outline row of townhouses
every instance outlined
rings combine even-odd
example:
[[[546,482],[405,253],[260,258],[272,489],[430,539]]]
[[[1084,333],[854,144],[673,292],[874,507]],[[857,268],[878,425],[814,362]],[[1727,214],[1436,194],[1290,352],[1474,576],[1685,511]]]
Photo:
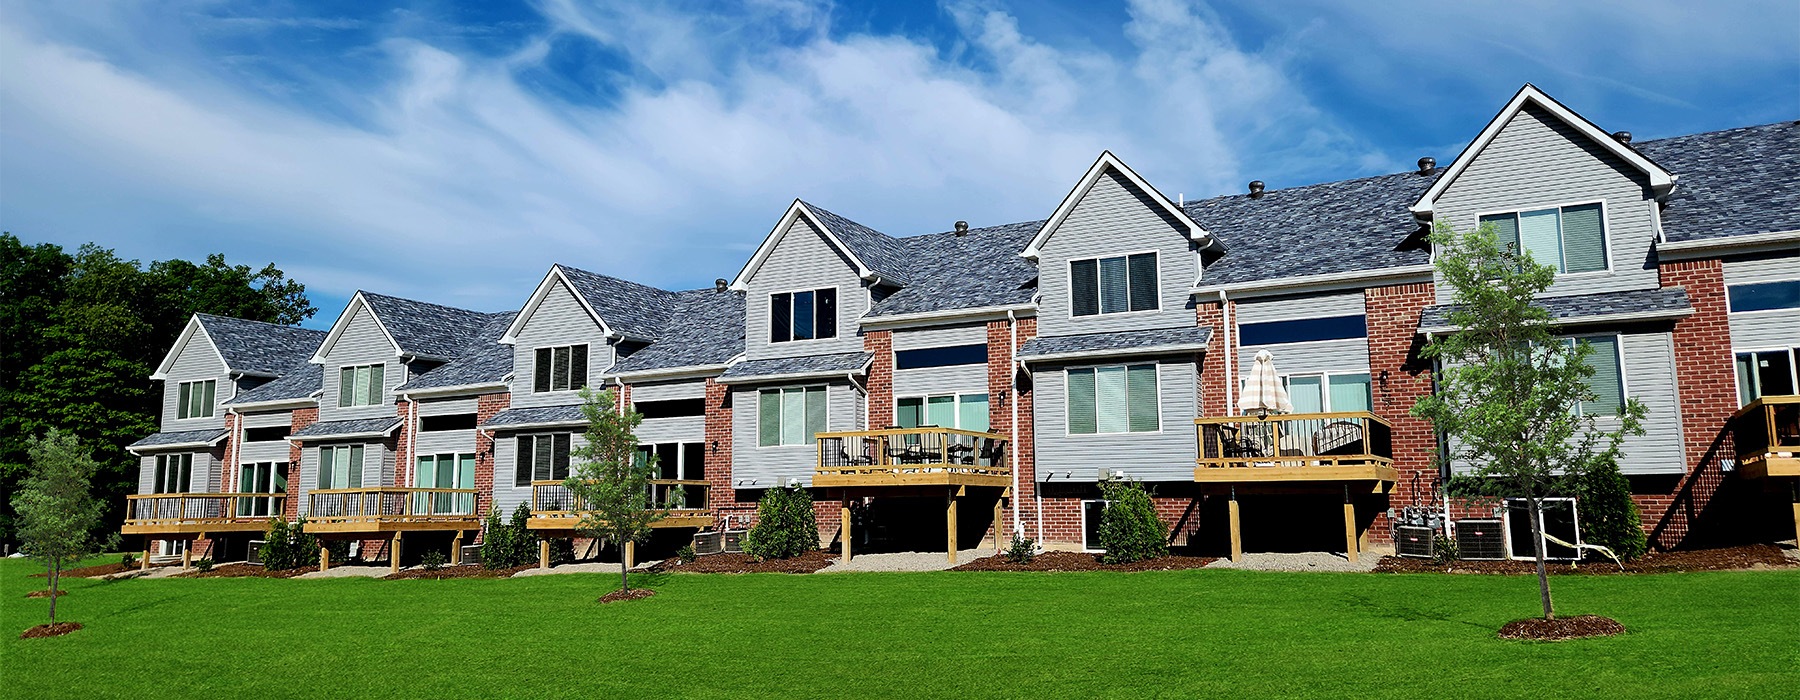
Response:
[[[1613,415],[1629,396],[1648,407],[1647,431],[1625,441],[1623,464],[1655,546],[1676,547],[1704,538],[1783,538],[1800,518],[1796,358],[1800,342],[1800,121],[1639,142],[1600,127],[1528,84],[1444,167],[1422,158],[1417,170],[1337,182],[1184,201],[1169,198],[1111,153],[1102,154],[1044,220],[895,238],[805,201],[794,201],[735,278],[705,289],[672,292],[556,263],[518,311],[483,313],[361,291],[326,333],[205,315],[194,317],[154,375],[166,388],[161,431],[134,444],[143,474],[124,527],[167,555],[243,556],[271,518],[299,519],[322,538],[355,541],[363,558],[392,560],[476,541],[484,514],[528,505],[543,541],[575,536],[564,480],[583,431],[579,389],[611,386],[645,418],[636,436],[658,460],[657,496],[680,501],[648,547],[667,548],[701,535],[725,539],[750,525],[764,490],[797,484],[812,491],[826,545],[956,550],[1024,535],[1056,548],[1093,548],[1104,478],[1146,482],[1176,544],[1227,552],[1314,549],[1357,553],[1390,542],[1398,514],[1425,509],[1453,518],[1496,515],[1443,497],[1437,435],[1408,409],[1433,386],[1420,346],[1446,330],[1447,289],[1435,279],[1427,233],[1434,223],[1466,230],[1484,223],[1560,271],[1543,303],[1566,334],[1592,342],[1596,400],[1580,409]],[[1267,350],[1296,411],[1268,417],[1234,411],[1246,369]]]

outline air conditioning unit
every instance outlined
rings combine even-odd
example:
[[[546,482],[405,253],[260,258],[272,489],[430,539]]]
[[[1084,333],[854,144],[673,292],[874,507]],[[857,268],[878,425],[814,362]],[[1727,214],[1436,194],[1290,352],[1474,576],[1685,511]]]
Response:
[[[465,564],[481,564],[481,545],[461,545],[460,561]]]
[[[708,555],[723,552],[723,540],[722,533],[716,531],[699,533],[694,536],[692,545],[696,555]]]
[[[1458,558],[1465,560],[1507,560],[1504,520],[1496,518],[1457,520],[1455,530],[1458,549]]]
[[[1400,525],[1395,527],[1394,537],[1396,552],[1401,557],[1435,558],[1435,540],[1436,530],[1430,527],[1407,525]]]
[[[722,548],[724,552],[735,553],[740,553],[743,551],[742,544],[742,539],[746,532],[744,531],[726,531],[722,533]]]
[[[246,557],[246,562],[250,564],[261,565],[264,563],[260,558],[262,546],[266,543],[266,540],[253,540],[248,540],[248,549]]]

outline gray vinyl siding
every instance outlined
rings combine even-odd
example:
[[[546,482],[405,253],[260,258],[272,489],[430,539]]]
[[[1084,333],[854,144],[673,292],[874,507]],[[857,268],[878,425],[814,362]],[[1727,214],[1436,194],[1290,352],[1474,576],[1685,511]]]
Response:
[[[1782,309],[1729,314],[1729,322],[1733,348],[1738,351],[1764,350],[1800,346],[1800,309]],[[1728,260],[1723,263],[1724,280],[1727,285],[1735,285],[1800,279],[1800,256],[1791,255],[1784,257],[1775,257],[1741,260]]]
[[[1677,402],[1673,342],[1671,333],[1622,334],[1620,341],[1627,395],[1642,401],[1648,412],[1644,425],[1645,435],[1628,436],[1622,446],[1621,471],[1627,474],[1680,474],[1685,472],[1685,454],[1682,439],[1682,425]],[[1603,419],[1602,425],[1611,428]]]
[[[893,374],[893,394],[896,399],[904,397],[947,393],[970,394],[987,394],[987,365],[982,364],[902,370],[896,370]]]
[[[375,317],[366,306],[358,309],[324,360],[323,391],[319,399],[319,420],[323,422],[384,417],[397,415],[392,390],[406,381],[405,372],[398,359],[394,345],[390,342]],[[383,388],[380,405],[339,407],[340,369],[345,366],[367,365],[383,363]]]
[[[760,489],[783,485],[790,479],[799,479],[808,487],[817,464],[816,447],[811,445],[771,447],[759,447],[758,442],[758,391],[760,387],[733,390],[733,441],[734,449],[732,475],[737,488]],[[827,383],[827,431],[849,431],[864,429],[863,399],[858,391],[845,382]],[[820,383],[805,383],[785,386],[816,386]]]
[[[1545,296],[1556,296],[1657,288],[1658,270],[1651,253],[1654,231],[1651,196],[1646,175],[1543,110],[1527,106],[1512,119],[1436,201],[1436,218],[1461,230],[1473,230],[1481,214],[1542,209],[1563,205],[1602,200],[1610,271],[1561,275]],[[1438,302],[1449,302],[1450,289],[1439,278]]]
[[[1197,417],[1198,381],[1193,358],[1160,360],[1159,375],[1160,431],[1156,433],[1133,433],[1098,435],[1067,435],[1065,367],[1045,367],[1034,372],[1035,447],[1038,480],[1092,482],[1098,479],[1101,469],[1124,471],[1133,480],[1191,482],[1195,468],[1196,444],[1193,420]]]
[[[514,487],[518,453],[516,437],[520,435],[566,432],[574,434],[571,440],[571,472],[579,459],[572,454],[586,444],[584,437],[578,429],[534,430],[516,432],[503,432],[496,436],[494,450],[494,481],[493,504],[505,519],[521,504],[530,505],[532,492],[530,487]]]
[[[631,398],[633,402],[640,402],[691,399],[704,399],[706,390],[704,379],[694,381],[631,384]]]
[[[265,412],[240,414],[240,419],[245,428],[258,428],[265,427],[292,426],[292,417],[291,412],[285,411]]]
[[[635,435],[640,443],[701,442],[705,440],[705,416],[645,419],[635,431]]]
[[[291,443],[285,440],[270,440],[254,442],[239,442],[238,463],[276,462],[281,463],[289,462],[291,455]],[[284,411],[242,414],[241,419],[244,429],[268,427],[290,427],[292,423],[291,412]],[[245,434],[241,431],[233,435],[229,439],[240,440]]]
[[[299,514],[308,514],[310,505],[307,493],[317,488],[319,476],[320,450],[322,446],[331,446],[360,444],[364,445],[363,486],[394,486],[394,475],[397,456],[389,443],[381,442],[360,443],[344,442],[319,444],[310,442],[303,448],[298,480],[292,476],[293,471],[290,466],[289,492],[299,499]],[[371,469],[377,470],[375,476],[370,474]]]
[[[433,400],[421,400],[418,405],[418,416],[433,416],[467,414],[475,414],[478,408],[477,399],[473,398],[465,399]]]
[[[432,455],[446,453],[474,453],[476,444],[476,430],[457,430],[453,431],[418,432],[416,456]]]
[[[1301,319],[1323,318],[1365,314],[1365,299],[1363,293],[1359,291],[1351,293],[1241,300],[1234,303],[1233,320],[1236,324],[1242,324]]]
[[[1349,372],[1366,371],[1369,367],[1367,338],[1294,343],[1240,345],[1233,369],[1239,380],[1244,376],[1259,351],[1270,351],[1278,373],[1285,375],[1324,372]],[[1235,305],[1233,320],[1236,325],[1278,321],[1360,315],[1365,313],[1364,295],[1360,292],[1353,293],[1240,301]],[[1242,337],[1234,331],[1234,339]]]
[[[803,217],[799,216],[746,285],[746,357],[750,360],[863,351],[863,343],[857,332],[856,320],[868,311],[868,297],[851,261],[838,251]],[[769,310],[770,294],[818,289],[835,287],[837,300],[837,336],[830,339],[770,343]]]
[[[1145,193],[1137,190],[1117,172],[1107,171],[1042,245],[1038,264],[1040,289],[1039,334],[1049,336],[1193,326],[1197,323],[1187,294],[1197,277],[1197,255],[1186,235],[1187,231]],[[1160,310],[1072,317],[1069,260],[1111,256],[1151,250],[1158,252]]]
[[[228,375],[226,364],[202,328],[190,336],[190,341],[175,360],[163,381],[163,398],[161,421],[162,430],[168,432],[187,431],[225,427],[224,411],[218,405],[230,399],[233,393],[233,383]],[[213,417],[178,419],[179,385],[183,382],[203,381],[211,379],[216,381]]]
[[[892,332],[892,350],[897,351],[962,345],[983,344],[987,343],[987,332],[985,323],[910,329],[897,329]]]
[[[527,407],[579,404],[581,400],[577,391],[533,393],[536,348],[581,344],[588,345],[588,377],[590,385],[599,383],[600,374],[611,367],[615,360],[613,347],[607,342],[600,326],[567,286],[557,278],[540,305],[524,322],[515,336],[511,407]]]
[[[221,451],[174,452],[158,453],[165,455],[193,454],[192,469],[190,474],[189,493],[218,492],[222,489],[223,464]],[[157,455],[152,454],[139,457],[140,468],[138,482],[137,493],[143,494],[155,493],[153,484],[155,476]]]

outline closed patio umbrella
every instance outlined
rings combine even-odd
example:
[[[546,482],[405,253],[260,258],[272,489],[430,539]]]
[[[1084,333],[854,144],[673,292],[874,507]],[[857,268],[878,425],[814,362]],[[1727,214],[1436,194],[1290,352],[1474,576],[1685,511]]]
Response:
[[[1245,377],[1245,384],[1238,408],[1245,413],[1266,412],[1289,413],[1293,411],[1293,406],[1286,390],[1282,385],[1273,365],[1271,352],[1264,350],[1258,352],[1251,367]]]

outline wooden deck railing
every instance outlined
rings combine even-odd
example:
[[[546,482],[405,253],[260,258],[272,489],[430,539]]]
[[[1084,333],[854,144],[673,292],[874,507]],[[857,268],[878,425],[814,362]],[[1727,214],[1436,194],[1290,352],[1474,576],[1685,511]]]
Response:
[[[1261,418],[1256,415],[1196,418],[1199,466],[1213,468],[1244,467],[1297,467],[1351,465],[1392,465],[1392,429],[1388,423],[1368,412],[1273,414]]]
[[[161,493],[127,495],[126,526],[179,525],[215,525],[267,520],[272,515],[280,516],[285,506],[286,493]]]
[[[308,520],[318,522],[392,521],[401,522],[414,522],[438,520],[472,520],[476,518],[478,493],[475,489],[418,488],[396,487],[363,487],[365,488],[315,490],[308,493]]]
[[[1010,476],[1011,472],[1006,456],[1009,441],[1006,435],[929,426],[918,428],[893,428],[881,430],[817,433],[818,453],[817,474],[852,475],[879,473],[957,473],[993,476]]]
[[[1732,420],[1733,440],[1739,461],[1764,459],[1770,456],[1800,452],[1800,396],[1765,396],[1750,403],[1735,414]]]
[[[703,480],[687,480],[657,479],[650,482],[652,502],[660,506],[667,503],[674,514],[696,514],[709,510],[710,482]],[[570,517],[581,508],[579,500],[560,480],[533,481],[532,514],[533,518]]]

